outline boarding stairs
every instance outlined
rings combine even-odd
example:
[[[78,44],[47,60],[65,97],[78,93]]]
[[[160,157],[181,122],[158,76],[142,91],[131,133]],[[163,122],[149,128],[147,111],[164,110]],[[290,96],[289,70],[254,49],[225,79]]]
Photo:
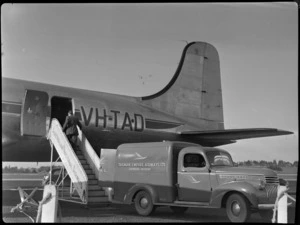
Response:
[[[110,202],[103,189],[98,184],[100,165],[100,160],[99,158],[81,130],[77,128],[79,133],[78,144],[79,148],[74,151],[66,136],[63,131],[61,126],[57,119],[52,119],[51,125],[47,137],[51,146],[51,158],[49,175],[44,180],[44,187],[43,198],[38,204],[35,200],[31,199],[38,188],[36,187],[29,195],[19,187],[21,202],[11,209],[12,213],[16,211],[23,213],[30,218],[32,222],[42,223],[57,222],[61,221],[61,215],[60,206],[57,200],[66,201],[88,205],[109,204]],[[53,166],[60,158],[63,165],[60,169],[58,177],[55,182],[53,175],[54,170],[52,170]],[[52,162],[54,147],[60,157],[55,162]],[[37,211],[37,215],[35,219],[27,213],[32,211]],[[70,179],[66,179],[68,176]]]
[[[51,122],[51,126],[49,130],[48,137],[51,147],[51,165],[52,163],[53,148],[55,148],[63,165],[59,173],[59,175],[56,181],[52,180],[53,174],[51,174],[52,170],[52,166],[51,166],[49,175],[50,183],[57,185],[58,199],[62,201],[66,201],[88,205],[99,204],[108,204],[109,202],[104,190],[98,185],[98,181],[100,162],[99,158],[85,136],[79,128],[78,131],[79,132],[78,139],[78,146],[79,148],[74,151],[65,134],[58,120],[54,118]],[[67,177],[69,177],[69,183],[67,178]]]

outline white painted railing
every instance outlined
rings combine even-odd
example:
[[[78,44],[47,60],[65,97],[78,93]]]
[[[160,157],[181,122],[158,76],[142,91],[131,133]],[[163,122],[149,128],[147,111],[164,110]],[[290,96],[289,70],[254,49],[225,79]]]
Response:
[[[56,151],[57,151],[62,162],[69,175],[74,186],[79,195],[82,202],[87,204],[88,198],[88,178],[84,169],[77,156],[71,146],[58,120],[54,118],[51,122],[51,126],[48,134],[48,138],[55,147]]]
[[[87,161],[95,175],[98,181],[99,177],[100,163],[100,159],[91,145],[83,133],[79,128],[77,125],[78,133],[79,133],[78,138],[79,145]]]
[[[49,185],[45,185],[44,187],[43,198],[41,202],[40,200],[38,211],[36,222],[39,223],[55,223],[59,221],[57,221],[58,203],[58,198],[56,186],[51,184]]]
[[[277,197],[274,205],[272,223],[278,222],[276,223],[288,223],[288,206],[292,204],[293,203],[288,203],[287,199],[289,198],[295,202],[297,201],[294,198],[287,194],[288,189],[286,186],[282,186],[278,185]],[[277,215],[277,221],[276,218],[276,213]]]

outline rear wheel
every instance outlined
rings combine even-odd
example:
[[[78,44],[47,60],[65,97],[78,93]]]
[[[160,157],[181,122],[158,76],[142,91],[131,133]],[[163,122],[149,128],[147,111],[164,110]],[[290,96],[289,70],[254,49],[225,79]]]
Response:
[[[189,208],[187,207],[182,207],[174,206],[170,206],[170,207],[173,212],[177,214],[181,214],[185,213],[185,211]]]
[[[245,197],[239,194],[233,194],[229,196],[226,203],[226,212],[228,217],[231,222],[246,222],[250,216],[251,212],[250,211],[250,205],[246,198]]]
[[[147,191],[141,191],[139,192],[138,192],[134,200],[134,202],[135,208],[138,214],[143,216],[147,216],[151,214],[153,212],[154,208],[154,207],[151,196],[150,195]]]

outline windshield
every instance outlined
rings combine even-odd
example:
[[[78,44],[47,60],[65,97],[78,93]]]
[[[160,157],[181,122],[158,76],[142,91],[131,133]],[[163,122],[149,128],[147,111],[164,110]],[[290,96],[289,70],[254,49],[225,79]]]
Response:
[[[211,166],[233,166],[233,163],[230,155],[227,153],[221,151],[217,151],[213,150],[215,151],[210,151],[206,152],[207,157]]]

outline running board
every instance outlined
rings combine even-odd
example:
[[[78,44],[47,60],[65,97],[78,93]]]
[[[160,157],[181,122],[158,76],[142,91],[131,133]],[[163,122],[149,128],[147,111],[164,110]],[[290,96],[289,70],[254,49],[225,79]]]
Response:
[[[179,201],[175,201],[172,203],[155,203],[155,205],[171,206],[186,207],[195,207],[202,208],[200,207],[207,208],[215,208],[217,207],[210,206],[209,203],[205,202],[195,202]]]

